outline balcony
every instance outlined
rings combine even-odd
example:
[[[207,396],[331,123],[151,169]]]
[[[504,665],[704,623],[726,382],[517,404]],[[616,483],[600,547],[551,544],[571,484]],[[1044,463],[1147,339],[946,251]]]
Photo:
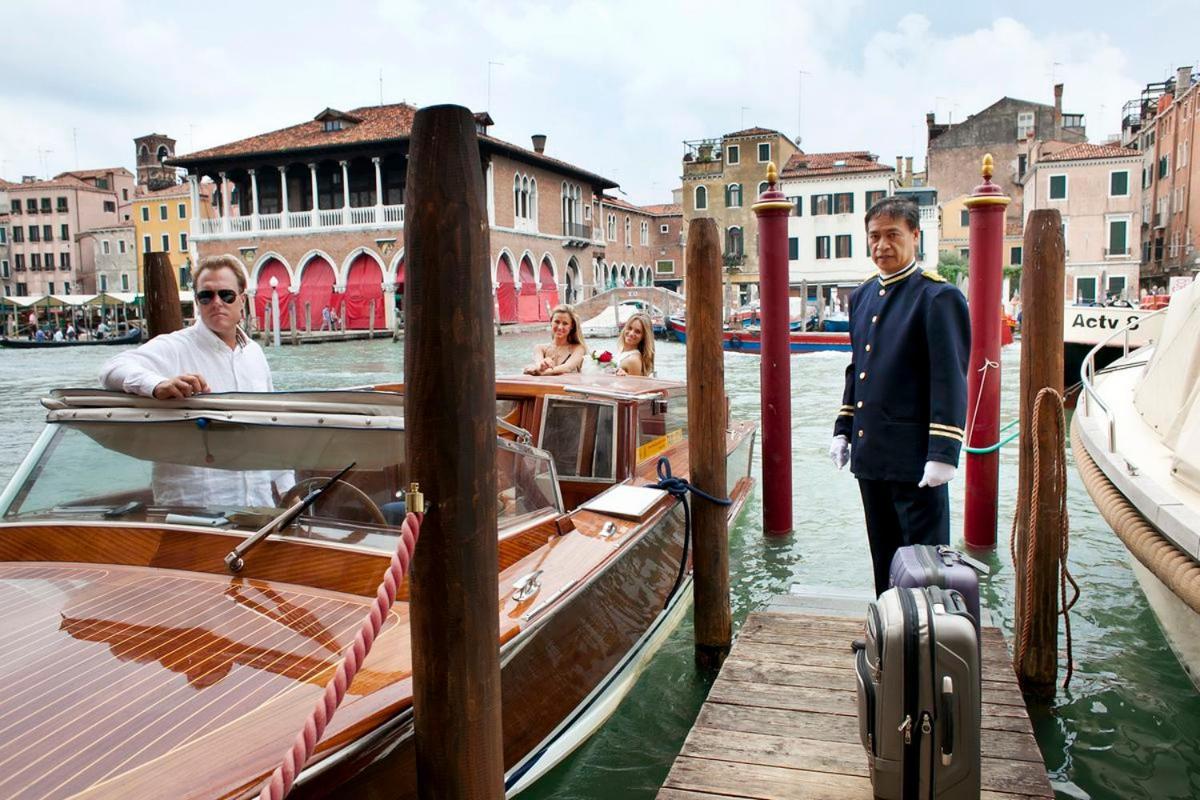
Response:
[[[571,222],[563,222],[563,237],[567,240],[563,243],[565,247],[576,247],[583,248],[587,247],[591,244],[593,236],[593,229],[590,224]]]
[[[333,230],[349,231],[379,227],[404,227],[404,205],[399,205],[354,207],[232,217],[194,220],[194,238],[198,241],[250,234],[271,236],[276,235],[303,235],[311,232]]]

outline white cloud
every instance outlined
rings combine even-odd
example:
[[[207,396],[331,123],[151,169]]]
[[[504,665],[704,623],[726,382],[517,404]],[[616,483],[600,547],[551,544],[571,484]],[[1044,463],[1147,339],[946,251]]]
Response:
[[[947,18],[879,12],[867,3],[767,0],[742,9],[716,2],[478,0],[346,2],[335,8],[313,1],[268,6],[220,0],[145,17],[145,6],[116,1],[93,7],[61,2],[17,5],[5,15],[15,35],[0,54],[7,87],[0,100],[0,174],[10,177],[73,167],[72,128],[78,131],[79,166],[133,164],[132,137],[155,130],[176,136],[183,152],[300,122],[326,106],[348,108],[378,102],[380,69],[386,102],[462,103],[478,110],[487,106],[488,61],[501,62],[492,69],[493,134],[527,147],[532,133],[549,135],[548,153],[619,181],[634,202],[665,202],[680,173],[681,140],[708,137],[756,124],[796,133],[798,72],[804,68],[803,143],[807,150],[870,149],[886,161],[910,153],[923,161],[926,110],[960,119],[1007,95],[1051,103],[1051,69],[1066,86],[1065,109],[1086,113],[1093,138],[1116,130],[1120,106],[1159,74],[1137,75],[1112,35],[1089,31],[1035,33],[1019,21],[1001,18],[974,30],[955,30]]]

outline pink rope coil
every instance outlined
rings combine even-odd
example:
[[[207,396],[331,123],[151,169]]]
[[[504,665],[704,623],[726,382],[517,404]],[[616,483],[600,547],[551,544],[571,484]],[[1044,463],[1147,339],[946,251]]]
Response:
[[[371,648],[395,599],[397,592],[410,564],[420,530],[423,514],[408,513],[401,528],[401,535],[395,552],[379,586],[369,612],[359,629],[350,648],[339,665],[332,679],[327,683],[322,697],[315,706],[279,765],[264,784],[259,794],[259,800],[283,800],[289,792],[297,775],[305,766]]]

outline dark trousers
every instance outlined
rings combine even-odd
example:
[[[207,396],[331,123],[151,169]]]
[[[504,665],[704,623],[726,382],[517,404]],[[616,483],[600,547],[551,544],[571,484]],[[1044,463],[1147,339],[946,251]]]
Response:
[[[949,502],[947,485],[920,488],[914,483],[863,479],[859,478],[859,482],[873,564],[875,589],[878,596],[889,587],[889,567],[895,552],[902,546],[917,544],[949,544]]]

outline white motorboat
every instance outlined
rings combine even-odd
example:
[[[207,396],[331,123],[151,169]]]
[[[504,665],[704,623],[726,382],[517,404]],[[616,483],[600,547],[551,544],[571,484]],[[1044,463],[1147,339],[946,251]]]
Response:
[[[1131,351],[1127,336],[1128,326],[1116,330],[1093,346],[1081,369],[1083,389],[1072,427],[1075,461],[1088,490],[1107,521],[1129,549],[1133,568],[1170,644],[1195,683],[1200,689],[1200,280],[1172,297],[1169,307],[1134,322],[1161,321],[1161,333],[1154,343]],[[1125,353],[1106,367],[1097,368],[1097,357],[1104,348],[1115,344]]]

